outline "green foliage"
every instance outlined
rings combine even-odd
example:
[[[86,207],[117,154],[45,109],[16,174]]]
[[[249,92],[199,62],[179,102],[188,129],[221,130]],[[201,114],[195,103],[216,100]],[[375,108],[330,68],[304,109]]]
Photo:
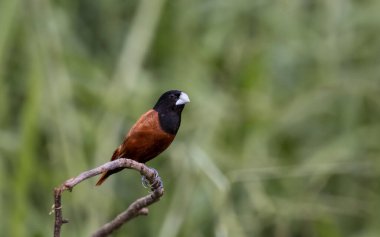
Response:
[[[53,200],[52,189],[66,179],[108,161],[114,149],[120,142],[124,134],[139,116],[153,105],[158,95],[169,89],[181,89],[190,95],[191,102],[185,109],[181,128],[174,144],[159,158],[148,164],[158,170],[164,181],[166,193],[160,202],[151,207],[149,217],[140,217],[122,228],[114,236],[283,236],[371,237],[380,235],[380,162],[380,68],[377,64],[380,60],[380,2],[375,0],[357,1],[263,1],[238,0],[184,1],[145,0],[139,1],[59,1],[37,0],[33,1],[3,0],[0,5],[0,208],[2,215],[0,230],[1,236],[52,236],[53,217],[48,215]],[[129,202],[149,192],[140,185],[140,177],[134,172],[126,171],[111,177],[103,186],[95,188],[95,179],[82,183],[71,193],[64,193],[63,200],[64,215],[71,223],[63,227],[63,236],[86,236],[127,207]]]

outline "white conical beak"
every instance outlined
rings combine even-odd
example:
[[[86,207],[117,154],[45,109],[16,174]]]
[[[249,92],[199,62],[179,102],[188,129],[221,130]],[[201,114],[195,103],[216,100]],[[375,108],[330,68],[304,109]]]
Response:
[[[181,92],[180,96],[176,103],[176,105],[178,105],[185,104],[190,102],[190,100],[187,94],[183,92]]]

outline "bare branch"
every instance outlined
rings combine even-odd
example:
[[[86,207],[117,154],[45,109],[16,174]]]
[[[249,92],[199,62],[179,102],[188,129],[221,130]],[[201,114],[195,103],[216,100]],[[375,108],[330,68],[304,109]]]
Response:
[[[79,183],[87,179],[107,171],[119,168],[130,168],[139,171],[141,175],[145,176],[149,183],[152,191],[150,194],[135,201],[125,211],[120,214],[113,220],[102,227],[91,236],[98,237],[107,236],[125,223],[134,218],[141,215],[147,215],[148,211],[147,207],[160,199],[164,192],[162,182],[156,171],[147,167],[146,165],[129,159],[121,158],[107,163],[91,170],[83,172],[77,176],[66,181],[59,187],[54,189],[54,208],[55,216],[54,237],[60,237],[61,226],[69,221],[62,218],[61,196],[63,191],[67,190],[71,190]]]
[[[61,226],[66,223],[68,223],[68,221],[64,219],[63,219],[62,215],[61,196],[62,191],[58,188],[55,188],[54,191],[54,207],[53,205],[55,217],[54,233],[54,237],[59,237],[60,235]]]

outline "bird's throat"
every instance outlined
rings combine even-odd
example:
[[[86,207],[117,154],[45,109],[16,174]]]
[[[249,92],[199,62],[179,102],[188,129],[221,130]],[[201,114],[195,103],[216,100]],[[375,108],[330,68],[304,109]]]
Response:
[[[170,134],[176,135],[180,126],[181,120],[181,112],[177,111],[166,112],[168,113],[159,112],[158,114],[160,126],[161,126],[162,130]]]

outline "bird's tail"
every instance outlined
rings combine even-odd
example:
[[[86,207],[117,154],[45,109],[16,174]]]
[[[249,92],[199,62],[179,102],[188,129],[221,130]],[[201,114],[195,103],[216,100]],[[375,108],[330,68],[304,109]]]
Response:
[[[96,186],[98,186],[102,184],[109,176],[120,171],[124,169],[125,168],[118,168],[116,169],[107,171],[103,173],[102,174],[102,175],[96,184]]]
[[[102,175],[96,184],[96,186],[98,186],[102,184],[108,177],[108,176],[112,175],[107,171],[103,173],[102,174]]]

